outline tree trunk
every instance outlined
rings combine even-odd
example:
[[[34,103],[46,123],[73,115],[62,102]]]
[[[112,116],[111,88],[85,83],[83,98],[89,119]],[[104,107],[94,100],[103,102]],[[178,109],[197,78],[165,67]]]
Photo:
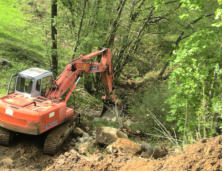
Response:
[[[122,49],[125,50],[120,54],[118,54],[122,56],[117,57],[121,59],[121,60],[117,65],[115,69],[117,69],[114,72],[115,77],[118,78],[125,66],[127,64],[132,61],[131,57],[136,53],[141,40],[145,29],[147,25],[151,19],[153,15],[153,12],[155,8],[152,6],[150,7],[151,9],[145,21],[142,25],[138,33],[136,38],[135,38],[133,42],[133,40],[129,41],[129,46],[126,47],[126,48]],[[130,44],[134,45],[129,49],[129,51],[124,54],[124,52],[126,49],[128,47],[130,47]]]
[[[51,3],[51,35],[52,43],[51,52],[52,64],[54,76],[56,76],[58,73],[58,64],[57,47],[57,32],[56,25],[57,9],[57,0],[52,0]]]
[[[105,44],[104,47],[108,47],[107,48],[111,47],[114,42],[115,35],[119,25],[119,21],[124,7],[126,3],[126,0],[120,0],[120,2],[118,8],[118,14],[116,18],[113,22],[112,25],[113,26],[109,35],[108,39]]]
[[[78,31],[77,36],[77,38],[76,45],[75,45],[73,57],[75,56],[75,52],[76,52],[78,47],[80,43],[80,34],[82,29],[83,23],[83,21],[85,17],[85,13],[87,2],[89,0],[84,0],[84,4],[83,8],[80,22]]]

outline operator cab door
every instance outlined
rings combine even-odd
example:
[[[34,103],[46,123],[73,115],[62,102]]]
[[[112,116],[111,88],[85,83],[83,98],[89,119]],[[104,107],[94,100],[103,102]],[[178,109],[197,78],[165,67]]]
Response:
[[[49,91],[51,87],[52,83],[52,76],[48,76],[43,78],[38,80],[37,79],[36,86],[36,90],[41,90],[40,93],[41,96],[46,97],[46,95]]]
[[[34,87],[32,93],[32,97],[41,96],[46,97],[46,93],[50,90],[52,82],[52,76],[48,76],[35,80]]]

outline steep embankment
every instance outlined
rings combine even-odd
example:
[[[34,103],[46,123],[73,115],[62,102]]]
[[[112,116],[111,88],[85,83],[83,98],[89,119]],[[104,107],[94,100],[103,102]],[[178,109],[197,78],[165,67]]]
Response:
[[[172,170],[177,171],[188,171],[192,170],[195,171],[199,170],[218,171],[222,170],[222,136],[218,136],[210,139],[203,139],[195,144],[189,145],[182,153],[176,154],[170,154],[164,158],[155,160],[142,158],[137,156],[110,154],[107,155],[99,153],[88,156],[84,156],[79,154],[75,151],[73,149],[55,158],[53,163],[46,168],[46,170],[88,170],[92,171],[97,170],[110,170],[133,171],[170,171]]]
[[[203,139],[195,144],[189,145],[182,153],[174,155],[170,155],[162,159],[156,160],[137,159],[131,161],[119,170],[127,171],[128,170],[137,170],[142,171],[140,170],[153,171],[192,171],[221,171],[222,169],[222,136],[218,136],[213,138],[207,139]]]

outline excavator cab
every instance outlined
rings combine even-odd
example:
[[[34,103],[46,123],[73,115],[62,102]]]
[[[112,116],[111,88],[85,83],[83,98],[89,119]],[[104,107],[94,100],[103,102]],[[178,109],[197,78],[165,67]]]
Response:
[[[52,72],[39,68],[30,68],[18,73],[11,75],[8,87],[7,94],[16,93],[22,94],[27,97],[32,97],[41,96],[45,97],[46,92],[51,88],[52,83],[53,79],[53,75]]]

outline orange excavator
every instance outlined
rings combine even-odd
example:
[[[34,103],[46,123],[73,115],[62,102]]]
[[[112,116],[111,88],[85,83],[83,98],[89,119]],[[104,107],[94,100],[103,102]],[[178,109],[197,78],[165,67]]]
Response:
[[[101,98],[105,101],[115,102],[117,99],[112,88],[112,81],[113,77],[112,66],[112,55],[110,49],[105,48],[100,51],[99,50],[87,55],[80,55],[80,58],[74,59],[65,67],[64,71],[60,74],[56,80],[53,80],[53,76],[52,72],[39,68],[31,68],[12,75],[8,86],[7,95],[0,98],[0,144],[7,145],[11,143],[16,133],[23,133],[33,135],[39,135],[43,133],[47,133],[43,149],[44,153],[51,154],[55,154],[60,147],[71,132],[73,128],[74,109],[67,107],[66,103],[74,90],[75,89],[80,78],[85,73],[101,73],[102,80],[105,87],[106,94]],[[100,54],[101,58],[100,62],[89,62],[89,59]]]

